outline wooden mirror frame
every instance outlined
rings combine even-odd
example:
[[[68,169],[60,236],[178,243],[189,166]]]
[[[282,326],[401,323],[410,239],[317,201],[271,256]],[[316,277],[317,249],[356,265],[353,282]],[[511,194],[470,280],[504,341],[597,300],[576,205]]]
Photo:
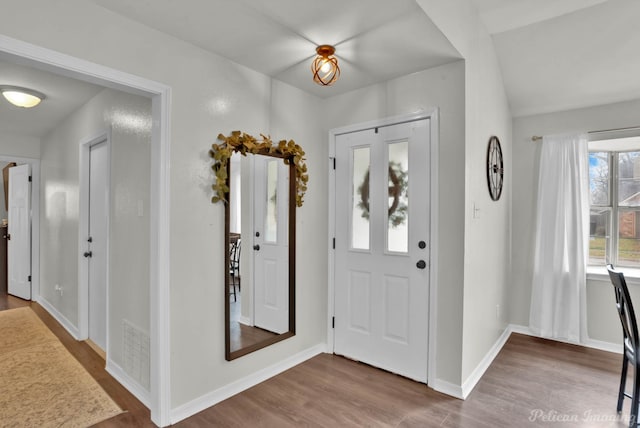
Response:
[[[225,193],[225,237],[224,241],[225,267],[225,285],[224,289],[225,295],[225,359],[230,361],[291,337],[295,335],[296,327],[295,304],[296,299],[295,286],[296,262],[296,170],[292,157],[286,157],[277,153],[269,153],[268,148],[252,154],[261,155],[289,160],[289,198],[288,221],[288,255],[289,261],[288,286],[289,298],[288,307],[289,329],[285,332],[234,351],[231,350],[230,330],[231,316],[229,297],[231,292],[229,271],[230,261],[230,191]],[[227,162],[227,188],[231,189],[231,162]]]

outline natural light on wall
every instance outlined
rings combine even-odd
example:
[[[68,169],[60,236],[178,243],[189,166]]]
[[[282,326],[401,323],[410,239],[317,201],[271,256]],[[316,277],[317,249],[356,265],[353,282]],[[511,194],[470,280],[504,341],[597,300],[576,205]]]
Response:
[[[25,108],[31,108],[37,106],[45,97],[45,95],[39,92],[30,89],[13,86],[4,85],[0,87],[0,91],[5,98],[12,104],[18,107]]]

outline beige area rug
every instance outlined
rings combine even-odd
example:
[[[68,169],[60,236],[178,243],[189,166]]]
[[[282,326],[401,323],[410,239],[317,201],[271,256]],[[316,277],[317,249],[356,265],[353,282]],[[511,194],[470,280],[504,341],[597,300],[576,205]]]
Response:
[[[63,345],[29,307],[0,311],[0,427],[87,427],[123,412],[76,359],[69,353]]]

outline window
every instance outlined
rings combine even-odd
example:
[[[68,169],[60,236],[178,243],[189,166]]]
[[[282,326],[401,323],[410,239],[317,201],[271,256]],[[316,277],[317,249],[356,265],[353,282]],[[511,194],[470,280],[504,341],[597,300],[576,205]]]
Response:
[[[590,143],[589,163],[590,213],[589,252],[589,265],[602,265],[607,263],[627,267],[640,267],[640,147],[637,143],[638,139],[620,139]],[[623,140],[634,140],[635,147],[619,143]]]

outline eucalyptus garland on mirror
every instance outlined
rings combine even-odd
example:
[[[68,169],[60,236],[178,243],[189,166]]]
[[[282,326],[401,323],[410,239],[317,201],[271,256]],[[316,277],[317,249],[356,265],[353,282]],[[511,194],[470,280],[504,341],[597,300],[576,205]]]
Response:
[[[405,223],[407,217],[408,207],[406,201],[408,185],[407,180],[407,171],[404,171],[400,163],[389,161],[388,174],[389,183],[388,192],[389,199],[393,199],[388,209],[388,218],[393,228]],[[368,168],[362,183],[357,190],[360,195],[360,200],[357,205],[362,211],[361,217],[369,219],[369,192],[370,194],[369,182],[370,172]]]
[[[221,143],[213,144],[209,154],[214,160],[212,167],[216,178],[212,188],[215,194],[212,198],[212,204],[220,201],[227,202],[224,195],[230,191],[227,182],[227,166],[230,158],[235,151],[244,156],[248,153],[252,154],[273,155],[283,158],[284,163],[288,165],[293,162],[296,174],[296,205],[300,208],[303,204],[303,198],[307,189],[308,177],[307,168],[304,157],[305,153],[301,147],[292,140],[281,140],[276,144],[267,136],[260,134],[260,140],[248,134],[238,131],[233,131],[228,137],[220,133],[217,138]]]

